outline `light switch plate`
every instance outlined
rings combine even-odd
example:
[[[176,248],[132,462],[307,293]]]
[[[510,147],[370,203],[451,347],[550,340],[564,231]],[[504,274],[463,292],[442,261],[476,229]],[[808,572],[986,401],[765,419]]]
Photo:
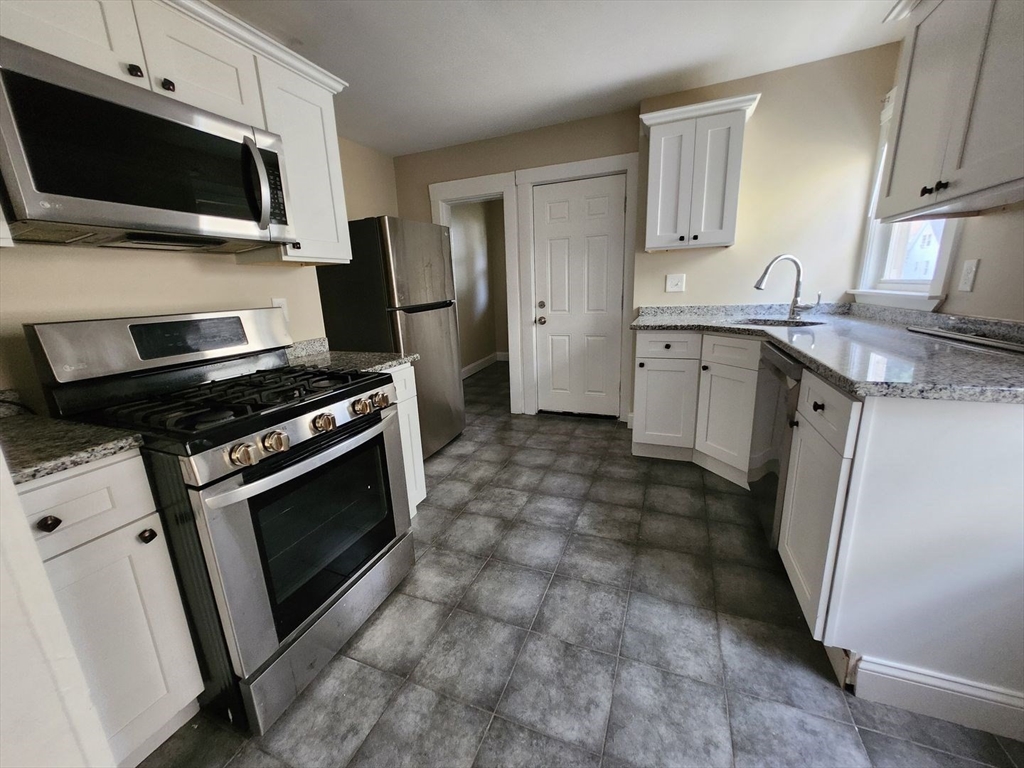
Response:
[[[667,274],[666,279],[665,292],[684,292],[685,290],[686,274]]]
[[[970,259],[963,263],[962,271],[958,287],[958,291],[968,292],[972,292],[977,272],[979,259]]]

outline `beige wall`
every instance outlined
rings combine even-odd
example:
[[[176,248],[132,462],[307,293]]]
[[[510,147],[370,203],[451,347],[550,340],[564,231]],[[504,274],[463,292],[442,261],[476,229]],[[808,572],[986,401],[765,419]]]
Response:
[[[987,212],[983,216],[960,219],[962,231],[958,250],[951,270],[948,297],[938,311],[945,313],[1014,320],[1024,322],[1024,202]],[[963,262],[968,259],[980,259],[973,292],[957,291]]]
[[[484,208],[489,279],[494,315],[495,342],[496,352],[508,353],[508,318],[505,249],[504,206],[502,200],[494,200],[483,203]]]
[[[398,216],[398,208],[394,161],[392,157],[344,138],[339,138],[339,144],[348,218],[353,220],[382,215]]]
[[[488,260],[486,211],[485,203],[479,202],[451,206],[451,249],[457,301],[462,367],[471,365],[495,353],[495,321]]]
[[[893,44],[762,75],[647,100],[641,103],[641,113],[760,91],[761,99],[745,130],[736,239],[734,246],[646,254],[639,245],[635,266],[634,305],[705,304],[789,302],[794,287],[791,267],[784,265],[772,274],[765,291],[754,291],[753,284],[768,261],[778,253],[794,253],[804,264],[804,299],[810,299],[820,290],[824,301],[840,301],[852,284],[860,251],[878,137],[881,100],[894,81],[898,45]],[[686,273],[686,292],[664,293],[666,274]],[[646,190],[647,140],[641,141],[641,189]],[[641,200],[638,232],[643,234],[645,201]]]
[[[400,215],[404,218],[427,222],[431,221],[428,185],[434,183],[626,153],[636,151],[638,142],[638,112],[634,109],[471,143],[395,158],[395,165]]]

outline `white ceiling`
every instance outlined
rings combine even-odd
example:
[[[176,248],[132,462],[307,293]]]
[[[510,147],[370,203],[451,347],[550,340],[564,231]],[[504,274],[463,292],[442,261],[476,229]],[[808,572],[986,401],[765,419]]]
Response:
[[[412,153],[635,107],[644,98],[811,62],[901,39],[905,23],[881,23],[895,0],[213,0],[220,5],[351,84],[335,101],[339,134],[392,155]]]

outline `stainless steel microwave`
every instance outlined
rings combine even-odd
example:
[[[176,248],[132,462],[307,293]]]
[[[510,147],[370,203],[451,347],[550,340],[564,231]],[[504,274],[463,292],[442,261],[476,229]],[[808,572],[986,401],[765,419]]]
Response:
[[[0,45],[0,200],[15,241],[57,244],[235,252],[296,240],[289,222],[288,187],[280,136],[210,113],[65,61],[3,38]]]

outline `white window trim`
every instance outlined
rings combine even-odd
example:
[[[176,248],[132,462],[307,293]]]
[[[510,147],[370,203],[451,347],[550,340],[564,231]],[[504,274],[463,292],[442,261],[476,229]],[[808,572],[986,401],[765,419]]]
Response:
[[[881,246],[878,241],[882,224],[876,220],[874,215],[884,172],[883,166],[888,134],[888,126],[892,116],[895,99],[895,88],[887,94],[880,122],[880,135],[875,164],[875,173],[872,182],[872,193],[865,228],[864,246],[861,255],[857,286],[849,291],[859,303],[932,311],[940,305],[946,297],[950,269],[959,239],[959,223],[957,219],[946,219],[945,227],[933,277],[930,281],[882,279],[878,271],[884,268],[884,263],[879,263],[882,256],[879,252]]]

